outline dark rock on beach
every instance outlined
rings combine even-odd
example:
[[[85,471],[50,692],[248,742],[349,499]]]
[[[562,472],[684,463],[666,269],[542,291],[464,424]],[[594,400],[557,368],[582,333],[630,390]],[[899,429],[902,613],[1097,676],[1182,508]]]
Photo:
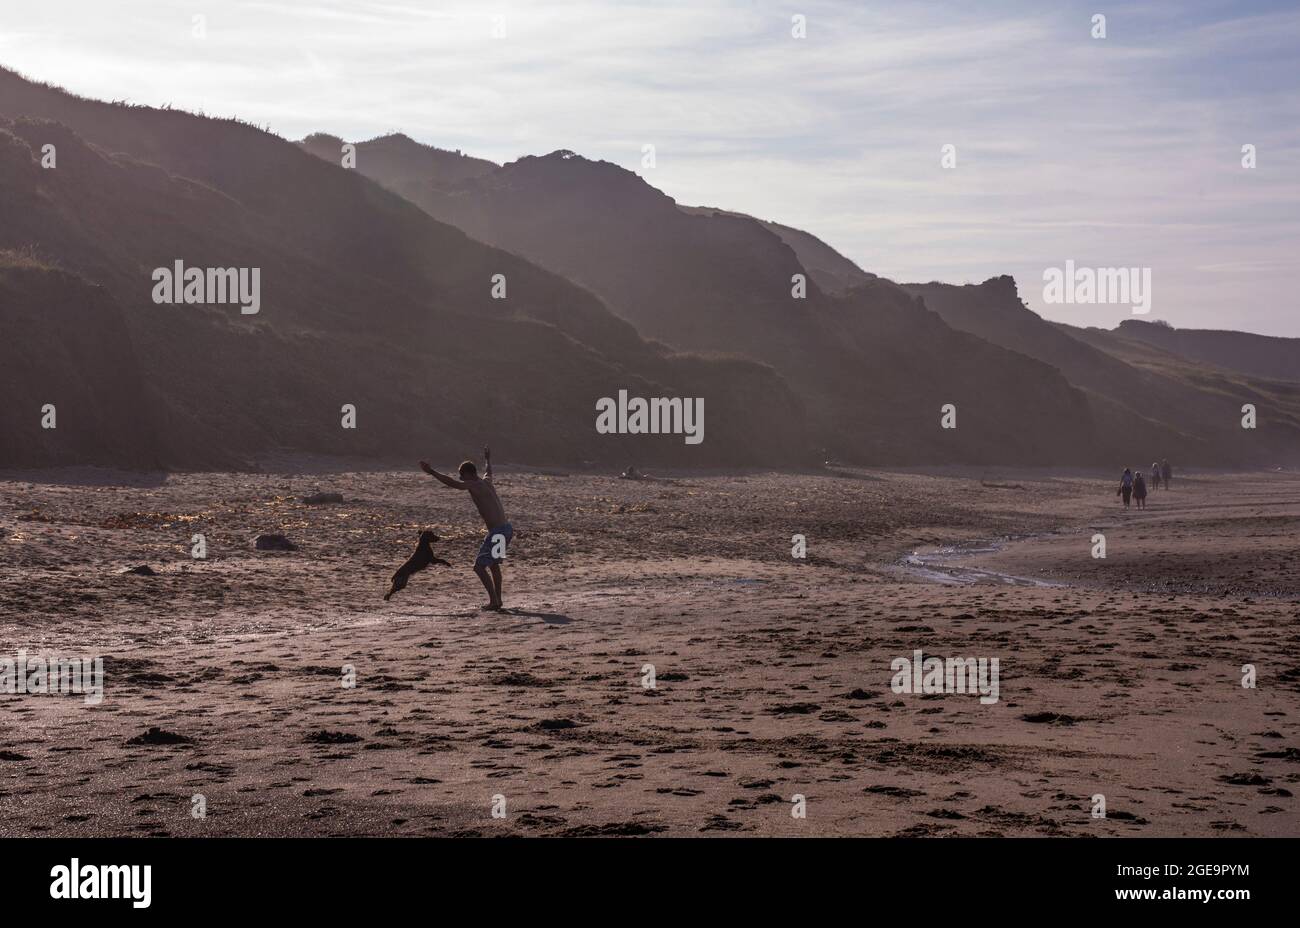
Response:
[[[143,733],[127,740],[127,745],[170,745],[193,744],[193,738],[162,729],[156,726],[152,726]]]
[[[285,536],[281,534],[263,534],[256,537],[255,546],[257,550],[275,550],[292,551],[297,550],[297,546]]]

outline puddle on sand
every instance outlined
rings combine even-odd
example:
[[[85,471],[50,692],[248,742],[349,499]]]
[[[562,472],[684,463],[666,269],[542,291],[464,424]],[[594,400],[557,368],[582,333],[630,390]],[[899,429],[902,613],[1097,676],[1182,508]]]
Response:
[[[1060,583],[1014,576],[983,568],[963,565],[961,561],[981,555],[996,553],[1005,546],[1000,544],[963,547],[948,546],[926,551],[915,551],[904,557],[897,568],[908,575],[925,581],[949,585],[969,585],[978,583],[1053,588],[1067,586]]]

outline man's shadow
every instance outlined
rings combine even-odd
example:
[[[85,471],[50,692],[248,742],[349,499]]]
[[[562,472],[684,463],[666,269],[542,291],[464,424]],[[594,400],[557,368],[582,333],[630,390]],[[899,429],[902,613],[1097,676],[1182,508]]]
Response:
[[[570,624],[573,620],[569,616],[557,613],[541,612],[507,607],[496,611],[477,609],[473,609],[443,613],[420,613],[394,614],[393,618],[423,619],[440,618],[463,619],[472,619],[495,615],[505,615],[527,619],[540,619],[547,624],[562,625]]]
[[[537,618],[548,624],[561,625],[571,624],[572,619],[568,616],[557,613],[538,612],[507,607],[500,610],[500,613],[523,618]]]

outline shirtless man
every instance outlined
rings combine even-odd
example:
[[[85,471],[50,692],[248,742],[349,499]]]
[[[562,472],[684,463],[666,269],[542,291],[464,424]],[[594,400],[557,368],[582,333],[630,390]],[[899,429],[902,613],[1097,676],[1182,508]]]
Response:
[[[481,479],[473,462],[466,461],[459,466],[459,480],[435,471],[426,461],[419,462],[422,469],[448,487],[465,490],[469,492],[488,530],[476,557],[474,569],[489,595],[490,601],[483,609],[499,610],[503,607],[500,565],[507,545],[513,537],[513,530],[492,482],[492,470],[489,448],[484,447],[485,472]]]

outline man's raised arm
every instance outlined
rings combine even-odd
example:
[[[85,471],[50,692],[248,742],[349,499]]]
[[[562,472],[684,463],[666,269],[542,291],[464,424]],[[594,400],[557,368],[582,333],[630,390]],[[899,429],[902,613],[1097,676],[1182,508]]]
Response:
[[[420,466],[426,473],[436,478],[446,486],[457,489],[466,489],[466,485],[460,481],[440,473],[435,470],[425,461],[420,461]]]

